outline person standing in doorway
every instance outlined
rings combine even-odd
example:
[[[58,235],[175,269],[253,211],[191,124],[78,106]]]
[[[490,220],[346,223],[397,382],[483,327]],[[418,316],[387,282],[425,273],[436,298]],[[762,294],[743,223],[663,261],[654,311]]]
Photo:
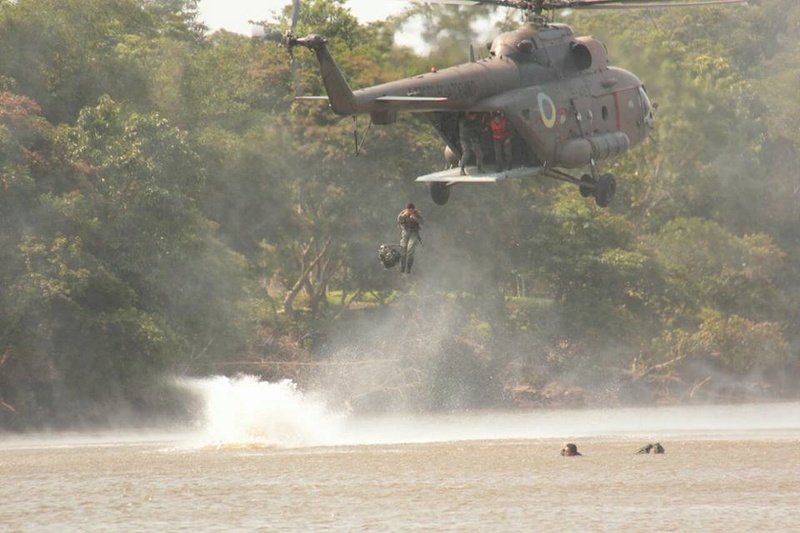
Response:
[[[460,161],[460,175],[466,175],[465,167],[473,152],[475,153],[477,169],[479,173],[483,173],[483,151],[481,145],[481,136],[483,132],[484,125],[479,114],[474,112],[469,112],[459,118],[459,137],[462,150],[462,155]]]
[[[507,118],[499,111],[494,113],[490,123],[492,133],[494,150],[496,167],[496,172],[501,172],[504,167],[510,171],[512,164],[512,155],[511,134]]]

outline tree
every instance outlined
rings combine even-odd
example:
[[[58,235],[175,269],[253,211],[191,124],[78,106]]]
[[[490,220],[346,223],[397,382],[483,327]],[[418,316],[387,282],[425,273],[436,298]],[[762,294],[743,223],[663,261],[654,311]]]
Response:
[[[785,254],[767,235],[760,234],[736,237],[716,223],[699,219],[675,219],[666,225],[660,233],[647,239],[645,246],[653,253],[668,274],[669,281],[676,292],[691,296],[692,302],[690,309],[697,311],[704,308],[717,309],[727,314],[735,314],[757,320],[779,319],[787,311],[775,305],[782,301],[771,280],[780,275]]]
[[[679,329],[667,331],[653,343],[652,350],[642,357],[635,358],[630,371],[634,385],[647,383],[650,390],[662,401],[674,401],[679,398],[720,401],[735,401],[779,397],[785,393],[784,371],[790,370],[789,348],[779,323],[756,322],[737,316],[726,316],[710,312],[694,333]]]
[[[787,398],[799,372],[796,357],[798,306],[796,167],[798,138],[788,118],[798,97],[792,79],[798,11],[792,0],[765,0],[750,9],[663,10],[581,14],[570,20],[581,33],[593,33],[606,42],[614,63],[640,75],[658,106],[654,141],[602,166],[620,179],[615,204],[603,210],[567,185],[538,178],[487,186],[456,186],[447,207],[436,206],[413,177],[442,167],[442,142],[421,114],[402,114],[395,124],[367,129],[365,121],[342,120],[323,107],[292,101],[295,93],[324,94],[314,54],[295,49],[300,82],[296,85],[285,49],[224,32],[206,36],[196,20],[197,2],[185,0],[18,1],[0,4],[0,203],[0,422],[4,426],[103,419],[111,409],[141,412],[163,408],[164,374],[231,371],[256,369],[271,379],[289,376],[349,399],[382,398],[389,404],[423,409],[488,406],[526,390],[537,401],[550,401],[549,392],[586,386],[586,398],[619,390],[647,399],[740,398],[749,390]],[[305,1],[296,33],[322,33],[354,89],[465,61],[474,18],[489,10],[417,7],[436,49],[428,59],[393,44],[393,31],[407,16],[360,26],[340,0]],[[411,200],[424,211],[424,245],[413,281],[403,282],[377,263],[377,245],[396,242],[396,213]],[[331,374],[308,364],[322,359],[347,363]],[[272,26],[288,29],[290,10],[284,10]],[[292,371],[264,360],[303,362]]]
[[[75,127],[63,127],[53,138],[46,151],[29,158],[28,167],[56,168],[54,160],[72,171],[74,186],[46,187],[54,178],[46,172],[33,176],[28,203],[36,207],[19,225],[11,225],[4,256],[3,331],[3,378],[14,379],[3,400],[30,422],[42,421],[33,413],[40,412],[45,419],[63,422],[79,419],[96,422],[115,409],[135,407],[134,412],[157,407],[158,400],[151,395],[158,376],[176,365],[208,357],[211,344],[217,358],[244,349],[249,317],[239,306],[244,300],[241,259],[214,241],[210,226],[194,205],[203,174],[185,135],[154,114],[141,116],[104,97],[95,108],[84,109]]]
[[[0,75],[14,79],[14,91],[32,98],[42,107],[45,116],[54,123],[74,121],[84,106],[93,104],[104,93],[118,100],[144,110],[149,104],[150,89],[145,68],[130,52],[146,40],[166,36],[170,39],[185,42],[196,41],[202,34],[202,27],[195,24],[197,0],[35,0],[21,0],[5,5],[0,12],[0,54],[5,59],[0,66]]]

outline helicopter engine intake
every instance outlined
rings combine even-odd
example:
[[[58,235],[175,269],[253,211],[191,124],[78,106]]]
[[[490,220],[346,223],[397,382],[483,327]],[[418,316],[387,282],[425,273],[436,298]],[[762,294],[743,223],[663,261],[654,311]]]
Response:
[[[590,69],[600,70],[608,66],[608,58],[607,51],[604,44],[600,41],[592,37],[578,37],[571,45],[571,54],[578,70],[582,71]]]

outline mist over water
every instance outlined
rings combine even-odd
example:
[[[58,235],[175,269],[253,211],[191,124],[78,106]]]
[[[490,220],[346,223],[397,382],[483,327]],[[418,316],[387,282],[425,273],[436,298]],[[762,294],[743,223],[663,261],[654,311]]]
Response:
[[[532,439],[570,439],[604,437],[619,439],[662,440],[691,437],[695,439],[710,438],[743,439],[797,437],[800,433],[800,403],[753,405],[715,405],[680,407],[515,411],[485,411],[431,414],[397,414],[374,416],[361,416],[329,408],[319,395],[300,391],[291,381],[264,382],[253,376],[242,376],[237,378],[217,377],[191,380],[183,383],[198,395],[202,408],[198,440],[200,445],[227,447],[246,446],[287,448],[331,446],[448,442],[477,440]]]

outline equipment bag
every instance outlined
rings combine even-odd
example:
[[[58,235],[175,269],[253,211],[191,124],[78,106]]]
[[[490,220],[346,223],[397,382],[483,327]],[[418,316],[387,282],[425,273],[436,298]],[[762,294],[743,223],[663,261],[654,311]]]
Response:
[[[402,253],[399,249],[399,245],[390,245],[382,244],[379,249],[379,259],[385,269],[388,269],[396,266],[400,261],[402,257]]]

